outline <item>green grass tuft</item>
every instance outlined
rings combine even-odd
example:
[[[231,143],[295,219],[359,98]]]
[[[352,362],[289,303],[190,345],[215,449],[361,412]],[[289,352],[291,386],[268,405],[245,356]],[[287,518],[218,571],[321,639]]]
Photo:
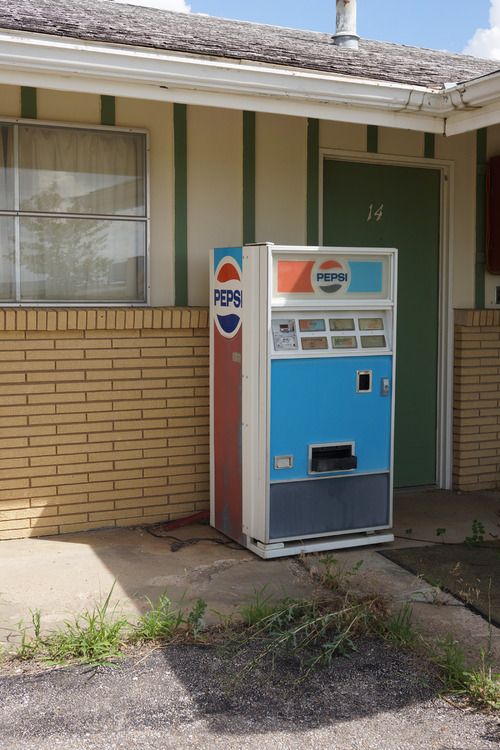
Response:
[[[244,625],[249,627],[253,627],[267,618],[279,610],[281,603],[275,600],[271,594],[265,594],[266,585],[261,589],[255,591],[253,599],[247,604],[242,605],[238,608],[238,612]]]
[[[86,610],[72,621],[66,621],[63,627],[55,631],[42,641],[42,647],[46,660],[57,663],[64,663],[70,661],[75,661],[91,665],[100,665],[119,658],[126,639],[126,630],[129,626],[128,620],[124,617],[114,618],[114,611],[110,613],[110,601],[114,585],[104,602],[96,605],[93,610]]]
[[[412,623],[413,613],[411,606],[405,603],[398,612],[394,615],[380,620],[380,628],[382,635],[398,647],[407,648],[414,648],[419,640],[419,636]]]
[[[171,599],[164,593],[158,600],[156,605],[148,598],[149,610],[142,615],[139,619],[133,630],[132,636],[134,640],[142,641],[163,640],[169,640],[175,636],[185,621],[183,611],[172,609]]]

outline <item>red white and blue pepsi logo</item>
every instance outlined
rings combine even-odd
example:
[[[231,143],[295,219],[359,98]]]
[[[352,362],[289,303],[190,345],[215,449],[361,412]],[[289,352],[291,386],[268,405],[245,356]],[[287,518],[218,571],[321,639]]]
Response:
[[[345,266],[339,260],[329,259],[331,260],[321,261],[313,266],[312,277],[313,287],[322,292],[328,294],[333,294],[345,291],[350,281],[348,272]]]
[[[213,294],[213,306],[214,320],[219,333],[226,338],[231,338],[235,336],[241,325],[242,294],[241,281],[241,270],[236,260],[229,256],[225,256],[216,267]]]

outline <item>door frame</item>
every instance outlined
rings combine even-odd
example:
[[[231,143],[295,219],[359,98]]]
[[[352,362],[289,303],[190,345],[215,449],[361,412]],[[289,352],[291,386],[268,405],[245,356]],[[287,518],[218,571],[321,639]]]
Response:
[[[319,183],[319,243],[323,243],[323,215],[324,161],[329,160],[430,169],[440,171],[440,218],[439,263],[438,338],[437,407],[436,454],[436,485],[442,489],[452,489],[453,454],[453,368],[454,346],[453,321],[453,255],[452,250],[454,238],[454,198],[455,182],[454,165],[453,161],[420,157],[409,157],[390,154],[373,153],[325,148],[319,148]]]

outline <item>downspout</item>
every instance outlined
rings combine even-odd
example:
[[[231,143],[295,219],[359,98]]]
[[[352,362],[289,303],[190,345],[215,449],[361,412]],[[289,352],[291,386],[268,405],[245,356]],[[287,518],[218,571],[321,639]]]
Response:
[[[359,47],[359,36],[357,33],[357,4],[356,0],[336,0],[336,32],[333,38],[333,43],[338,46],[357,50]]]

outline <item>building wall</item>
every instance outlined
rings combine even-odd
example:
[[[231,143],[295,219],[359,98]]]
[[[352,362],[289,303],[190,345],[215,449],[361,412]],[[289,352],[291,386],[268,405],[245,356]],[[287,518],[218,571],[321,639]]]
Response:
[[[188,300],[190,305],[206,305],[208,301],[208,250],[215,245],[234,245],[242,242],[243,175],[242,112],[205,107],[188,107],[187,139],[188,143]],[[306,119],[259,113],[256,117],[256,239],[272,241],[281,244],[304,244],[306,240],[307,125]],[[152,305],[174,305],[174,206],[173,109],[172,104],[117,98],[116,103],[116,126],[146,129],[150,134],[151,300]],[[454,185],[451,217],[453,272],[453,307],[474,307],[475,219],[475,184],[476,166],[475,133],[450,138],[436,137],[435,157],[453,163]],[[37,90],[38,118],[53,121],[98,125],[100,121],[100,96],[42,90]],[[322,121],[320,125],[320,149],[367,154],[367,130],[365,126]],[[424,134],[401,130],[378,128],[378,156],[424,158]],[[21,115],[21,96],[19,87],[0,86],[0,116],[17,117]],[[500,128],[489,128],[489,153],[500,153]]]
[[[449,138],[440,137],[436,138],[436,158],[451,162],[452,167],[453,181],[451,188],[449,238],[453,293],[452,304],[453,308],[475,307],[475,271],[476,237],[476,137],[474,132]]]
[[[174,303],[175,238],[173,106],[167,103],[116,99],[116,126],[148,130],[150,147],[150,253],[152,310],[120,311],[35,310],[29,311],[0,310],[0,350],[2,354],[0,408],[0,538],[167,519],[207,507],[207,425],[208,415],[206,310],[163,310]],[[236,245],[242,242],[243,210],[243,113],[213,108],[187,107],[187,196],[188,304],[206,306],[208,302],[208,252],[213,245]],[[257,114],[255,153],[255,239],[285,244],[307,243],[307,120],[279,115]],[[450,212],[450,246],[453,280],[453,307],[474,308],[476,205],[476,134],[448,138],[435,138],[435,158],[451,163],[453,177]],[[424,159],[425,134],[385,128],[378,128],[378,156],[367,154],[367,127],[342,123],[320,122],[319,148],[332,154]],[[470,331],[468,323],[457,335],[456,481],[460,487],[478,487],[480,472],[465,474],[461,471],[478,466],[491,484],[492,465],[465,454],[472,419],[467,402],[484,398],[481,377],[466,370],[463,344],[487,333],[498,335],[498,331]],[[49,121],[99,125],[101,97],[41,90],[37,92],[38,118]],[[0,118],[21,116],[21,89],[0,85]],[[492,128],[488,138],[490,153],[500,153],[500,128]],[[486,422],[477,425],[480,434],[492,435],[494,431]],[[487,300],[494,280],[486,278]],[[432,167],[433,159],[426,159],[422,165]]]
[[[500,310],[460,310],[456,312],[455,329],[454,406],[454,486],[461,490],[482,490],[498,488],[500,481]]]
[[[0,311],[0,539],[46,535],[104,527],[142,524],[171,519],[208,508],[208,356],[206,311],[173,308],[48,310],[42,309]]]
[[[242,244],[243,204],[243,175],[242,112],[200,107],[189,107],[187,117],[187,175],[188,193],[187,197],[188,217],[188,293],[189,305],[204,305],[208,304],[208,285],[209,251],[215,246],[237,246]]]
[[[307,121],[302,118],[295,118],[277,115],[258,114],[256,120],[256,241],[271,241],[277,244],[306,245],[306,219],[307,199],[306,195],[307,175]]]

